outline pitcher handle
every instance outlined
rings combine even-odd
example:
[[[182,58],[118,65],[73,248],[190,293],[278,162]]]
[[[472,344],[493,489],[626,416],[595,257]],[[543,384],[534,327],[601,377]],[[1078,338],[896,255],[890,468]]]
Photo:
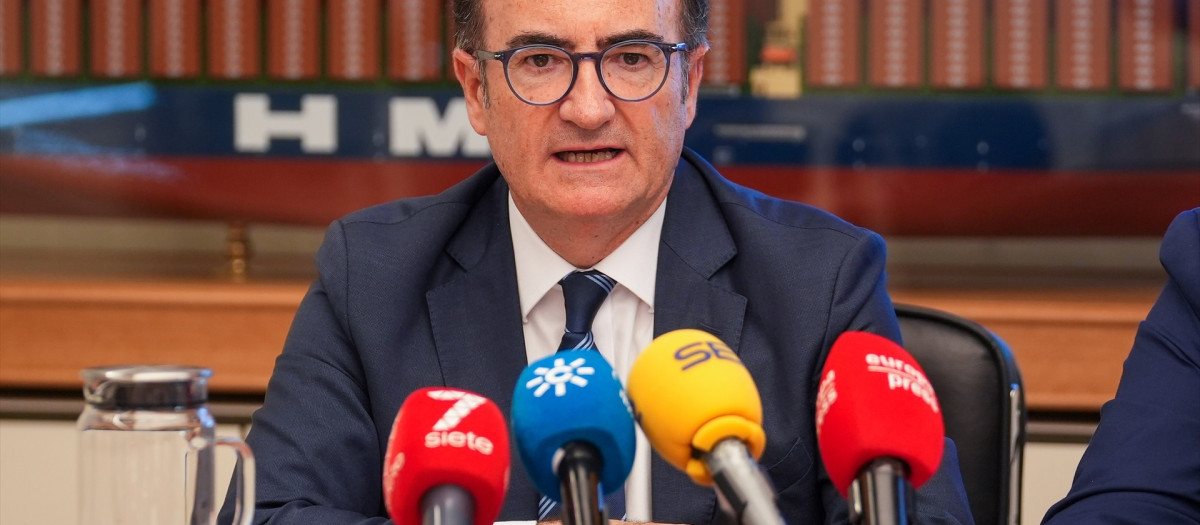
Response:
[[[255,506],[255,462],[253,454],[249,446],[239,438],[229,437],[217,437],[216,446],[228,446],[234,449],[237,455],[237,470],[240,474],[236,480],[239,498],[235,499],[235,506],[233,523],[240,525],[252,525]]]

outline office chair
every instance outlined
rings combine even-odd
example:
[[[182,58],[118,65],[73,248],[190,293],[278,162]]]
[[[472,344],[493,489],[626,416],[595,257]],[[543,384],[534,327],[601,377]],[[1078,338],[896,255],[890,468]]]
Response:
[[[897,303],[895,307],[905,349],[918,361],[934,388],[943,411],[946,433],[956,444],[961,472],[976,525],[1015,525],[1019,524],[1026,414],[1023,384],[1018,367],[1007,345],[997,336],[979,324],[943,311]]]

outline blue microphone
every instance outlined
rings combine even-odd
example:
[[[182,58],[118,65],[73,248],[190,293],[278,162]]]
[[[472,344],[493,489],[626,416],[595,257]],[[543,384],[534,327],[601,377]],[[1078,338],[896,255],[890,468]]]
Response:
[[[514,439],[521,460],[539,490],[550,498],[563,504],[563,521],[567,524],[607,524],[601,504],[603,495],[620,489],[632,468],[636,446],[634,424],[631,407],[624,390],[611,365],[595,350],[560,351],[531,364],[520,375],[513,397],[512,420]]]

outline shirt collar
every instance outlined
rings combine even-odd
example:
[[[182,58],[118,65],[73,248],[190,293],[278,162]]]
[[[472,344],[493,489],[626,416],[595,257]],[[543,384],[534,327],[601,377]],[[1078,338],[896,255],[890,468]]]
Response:
[[[531,310],[564,276],[577,269],[547,246],[543,240],[536,234],[517,208],[510,193],[508,199],[508,208],[521,308],[522,319],[526,320]],[[593,267],[613,278],[623,287],[629,290],[643,302],[653,308],[659,243],[666,209],[664,200],[651,217],[611,254]]]

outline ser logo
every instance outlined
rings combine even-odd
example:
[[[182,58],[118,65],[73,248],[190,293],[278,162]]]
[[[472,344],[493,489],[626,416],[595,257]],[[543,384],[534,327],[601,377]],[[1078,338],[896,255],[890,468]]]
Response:
[[[691,368],[711,359],[727,360],[740,363],[739,359],[729,347],[718,341],[705,341],[691,343],[676,350],[674,357],[676,361],[683,364],[681,371],[685,371]]]
[[[470,413],[484,404],[487,400],[480,396],[467,392],[451,390],[431,390],[426,394],[432,399],[440,401],[450,401],[454,402],[433,426],[431,431],[425,437],[425,446],[432,449],[447,446],[455,448],[465,448],[479,452],[485,455],[491,455],[494,450],[494,446],[490,439],[476,434],[472,431],[465,432],[454,430]]]

